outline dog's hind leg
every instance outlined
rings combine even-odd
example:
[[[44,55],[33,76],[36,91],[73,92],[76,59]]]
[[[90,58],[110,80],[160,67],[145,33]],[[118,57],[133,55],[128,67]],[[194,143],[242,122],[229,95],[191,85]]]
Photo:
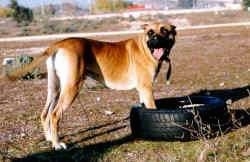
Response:
[[[50,122],[51,132],[51,138],[52,144],[55,149],[66,149],[66,145],[64,143],[60,142],[59,143],[58,132],[58,127],[59,121],[62,117],[64,111],[71,106],[78,93],[83,81],[82,79],[83,75],[83,60],[81,56],[76,54],[76,53],[71,52],[71,53],[65,50],[63,50],[57,54],[55,61],[55,65],[57,74],[60,81],[60,93],[57,104],[51,114],[50,118],[51,124]]]
[[[46,140],[49,141],[51,141],[51,136],[50,121],[50,117],[53,110],[54,109],[58,99],[59,95],[60,87],[58,77],[57,77],[54,65],[54,56],[51,57],[47,59],[49,60],[46,61],[48,77],[47,98],[45,106],[41,114],[41,121],[43,128]]]
[[[77,85],[78,83],[73,84],[75,85],[69,85],[63,89],[62,90],[59,98],[58,103],[52,113],[51,118],[51,139],[53,147],[57,150],[58,149],[66,149],[66,145],[64,143],[60,142],[59,143],[58,132],[58,127],[59,121],[62,117],[63,113],[66,109],[70,107],[74,100],[78,92],[78,88]]]

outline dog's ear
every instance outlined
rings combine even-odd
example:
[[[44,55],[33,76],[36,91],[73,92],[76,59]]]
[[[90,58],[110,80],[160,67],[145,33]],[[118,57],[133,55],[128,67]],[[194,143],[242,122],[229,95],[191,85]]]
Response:
[[[175,30],[176,28],[176,26],[171,24],[170,27],[171,25],[171,30]]]
[[[145,31],[147,31],[149,26],[149,24],[142,24],[141,26],[141,30],[142,29]]]
[[[177,34],[176,30],[176,26],[171,24],[170,27],[171,27],[171,31],[175,36]]]

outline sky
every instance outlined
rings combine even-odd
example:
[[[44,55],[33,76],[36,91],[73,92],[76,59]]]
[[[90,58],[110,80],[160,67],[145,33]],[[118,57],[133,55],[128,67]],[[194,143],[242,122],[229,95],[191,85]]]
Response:
[[[86,8],[88,5],[90,1],[91,0],[17,0],[20,5],[27,7],[34,7],[39,6],[43,4],[58,4],[62,2],[67,2],[72,3],[72,2],[77,4],[81,7]],[[0,6],[5,6],[9,4],[10,2],[10,0],[0,0]]]

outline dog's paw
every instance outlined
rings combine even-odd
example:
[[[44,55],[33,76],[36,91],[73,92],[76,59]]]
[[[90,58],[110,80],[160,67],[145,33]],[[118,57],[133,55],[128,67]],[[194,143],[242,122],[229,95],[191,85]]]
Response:
[[[50,132],[48,131],[46,132],[45,133],[45,137],[46,141],[52,141],[52,137]]]
[[[170,79],[169,81],[168,79],[165,84],[168,85],[172,84],[171,83]]]
[[[53,145],[54,149],[57,150],[66,150],[67,148],[66,144],[62,142],[60,142],[58,143]]]

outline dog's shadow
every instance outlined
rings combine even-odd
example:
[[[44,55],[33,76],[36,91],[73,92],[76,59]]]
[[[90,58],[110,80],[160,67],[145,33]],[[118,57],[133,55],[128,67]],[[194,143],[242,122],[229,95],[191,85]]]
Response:
[[[109,151],[110,149],[115,148],[125,143],[133,142],[134,138],[129,134],[122,136],[119,138],[114,140],[99,142],[82,147],[77,147],[77,144],[87,140],[101,136],[105,134],[111,133],[115,133],[119,130],[129,126],[129,118],[93,127],[74,133],[69,134],[61,138],[73,138],[76,136],[87,133],[87,132],[95,130],[104,128],[108,128],[98,133],[94,133],[87,137],[81,138],[71,142],[69,150],[57,151],[50,151],[37,153],[29,155],[23,158],[16,158],[12,159],[13,162],[32,161],[58,161],[62,162],[75,161],[97,161],[102,159],[105,153]],[[220,98],[225,101],[231,100],[233,102],[245,98],[250,97],[250,86],[248,86],[232,89],[208,90],[203,90],[190,94],[190,96],[203,95],[215,96]],[[241,108],[230,110],[231,113],[236,123],[232,125],[233,129],[230,130],[235,130],[241,128],[250,124],[250,108],[249,107],[245,108]]]
[[[239,100],[245,98],[249,97],[250,100],[250,85],[248,85],[243,87],[232,89],[228,89],[210,90],[201,90],[198,92],[197,92],[190,94],[190,96],[203,95],[208,96],[212,96],[217,97],[221,99],[225,102],[230,104]],[[236,129],[247,125],[250,124],[250,107],[246,107],[248,108],[243,108],[231,109],[229,110],[232,116],[233,122],[233,128],[237,128]]]
[[[52,162],[56,161],[61,162],[69,162],[73,161],[80,162],[88,162],[101,161],[103,155],[111,149],[126,143],[132,142],[134,139],[131,134],[127,134],[120,137],[120,138],[108,141],[103,140],[103,142],[99,142],[91,144],[81,147],[78,146],[79,144],[86,143],[86,141],[94,141],[94,139],[106,134],[113,134],[125,128],[128,128],[128,121],[129,117],[124,119],[120,120],[85,129],[79,130],[77,132],[68,134],[60,138],[64,139],[69,138],[75,139],[68,143],[67,144],[68,150],[53,151],[55,150],[41,152],[29,155],[23,158],[12,158],[11,160],[14,162],[37,162],[35,161],[44,162]],[[79,136],[83,136],[87,133],[91,135],[79,138]],[[121,124],[123,122],[126,124]],[[92,134],[88,132],[93,132]]]

